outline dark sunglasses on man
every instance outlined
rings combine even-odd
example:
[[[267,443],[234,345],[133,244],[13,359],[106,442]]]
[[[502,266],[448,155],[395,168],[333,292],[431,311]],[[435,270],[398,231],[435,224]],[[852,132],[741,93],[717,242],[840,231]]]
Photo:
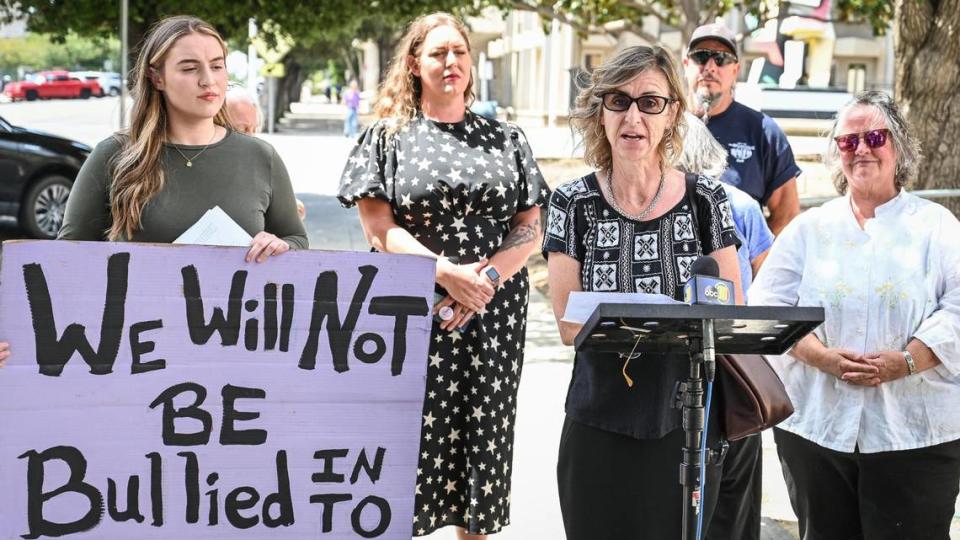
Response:
[[[668,104],[677,100],[666,97],[652,94],[644,95],[634,98],[622,92],[616,91],[606,93],[601,96],[603,105],[607,109],[614,112],[626,112],[635,102],[640,112],[651,115],[657,115],[662,113]]]
[[[889,134],[889,129],[878,129],[865,132],[848,134],[835,137],[834,139],[838,147],[841,152],[854,152],[858,147],[860,142],[861,136],[868,147],[872,149],[878,148],[885,145]]]
[[[698,65],[706,65],[711,58],[719,68],[727,65],[737,63],[737,56],[727,52],[707,49],[698,49],[689,52],[687,57]]]

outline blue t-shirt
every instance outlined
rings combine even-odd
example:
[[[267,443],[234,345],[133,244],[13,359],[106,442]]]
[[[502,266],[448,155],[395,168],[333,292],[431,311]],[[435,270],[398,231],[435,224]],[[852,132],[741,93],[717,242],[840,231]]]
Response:
[[[776,189],[801,173],[796,163],[786,136],[776,123],[767,115],[734,101],[727,110],[715,116],[710,117],[707,126],[712,135],[721,143],[728,153],[728,168],[721,177],[722,182],[740,188],[764,206]]]
[[[730,185],[724,184],[724,188],[730,205],[736,231],[741,240],[741,244],[737,251],[743,293],[745,295],[750,286],[753,278],[751,261],[771,247],[775,238],[768,226],[758,202],[752,198],[746,193]]]

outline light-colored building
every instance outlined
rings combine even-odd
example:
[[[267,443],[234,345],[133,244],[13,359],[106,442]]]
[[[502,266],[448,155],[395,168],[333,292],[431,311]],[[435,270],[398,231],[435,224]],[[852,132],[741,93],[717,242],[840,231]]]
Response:
[[[20,20],[15,20],[7,24],[0,25],[0,39],[11,38],[19,38],[27,35],[27,30],[26,19],[18,19]]]
[[[628,32],[620,33],[618,39],[608,35],[591,34],[582,38],[571,26],[554,21],[547,23],[548,32],[544,32],[544,24],[536,13],[516,11],[505,16],[502,36],[488,42],[485,53],[492,66],[492,76],[490,98],[508,110],[511,118],[528,125],[557,125],[566,123],[569,110],[576,95],[578,77],[582,77],[616,51],[628,46],[647,42]]]
[[[574,48],[577,40],[571,27],[553,22],[550,34],[544,33],[539,17],[535,14],[526,12],[516,12],[506,15],[503,35],[487,43],[486,54],[491,64],[490,99],[511,110],[514,117],[526,123],[535,124],[555,123],[557,116],[565,116],[569,109],[571,78],[571,67],[576,65]]]
[[[486,30],[473,38],[482,85],[486,79],[489,90],[487,97],[507,111],[510,118],[527,125],[564,125],[576,91],[575,80],[626,46],[647,43],[632,33],[620,32],[617,38],[606,35],[581,36],[570,26],[554,21],[547,23],[548,32],[544,32],[544,24],[536,13],[515,11],[501,18],[498,14],[485,14],[483,20],[495,18],[497,23],[484,23]],[[864,89],[893,89],[893,46],[891,37],[874,37],[868,24],[833,23],[828,15],[833,11],[831,0],[797,0],[792,4],[804,4],[797,15],[786,17],[782,22],[783,33],[790,37],[784,57],[786,76],[779,81],[767,81],[788,88],[796,85],[844,90],[852,92]],[[745,37],[742,46],[744,65],[741,74],[744,84],[751,75],[751,66],[757,58],[769,62],[781,56],[774,52],[777,20],[773,20],[763,29]],[[661,44],[681,54],[683,44],[679,31],[659,25],[657,19],[649,18],[643,21],[644,31],[659,38]],[[743,17],[733,12],[724,20],[736,31]],[[502,35],[491,38],[498,28],[502,29]],[[477,21],[471,21],[471,27],[478,28]]]

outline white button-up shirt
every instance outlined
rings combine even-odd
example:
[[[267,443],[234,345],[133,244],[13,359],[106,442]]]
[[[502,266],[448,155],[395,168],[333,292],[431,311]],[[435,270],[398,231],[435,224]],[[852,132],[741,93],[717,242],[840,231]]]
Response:
[[[862,354],[885,350],[902,351],[912,338],[919,339],[935,353],[942,365],[875,387],[854,386],[788,355],[769,358],[784,383],[796,412],[779,426],[824,447],[843,452],[858,450],[865,453],[920,448],[960,439],[960,222],[943,207],[902,191],[897,197],[876,209],[875,218],[867,220],[862,230],[856,221],[847,195],[799,215],[778,237],[749,292],[749,305],[824,307],[827,319],[814,333],[827,348],[843,348]]]

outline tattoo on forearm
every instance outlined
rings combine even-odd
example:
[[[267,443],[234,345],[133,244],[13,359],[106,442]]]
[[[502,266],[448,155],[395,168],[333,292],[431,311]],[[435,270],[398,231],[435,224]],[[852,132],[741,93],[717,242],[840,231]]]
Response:
[[[538,219],[531,224],[522,224],[512,229],[502,243],[499,249],[504,250],[530,243],[538,238],[540,227],[540,220]]]

